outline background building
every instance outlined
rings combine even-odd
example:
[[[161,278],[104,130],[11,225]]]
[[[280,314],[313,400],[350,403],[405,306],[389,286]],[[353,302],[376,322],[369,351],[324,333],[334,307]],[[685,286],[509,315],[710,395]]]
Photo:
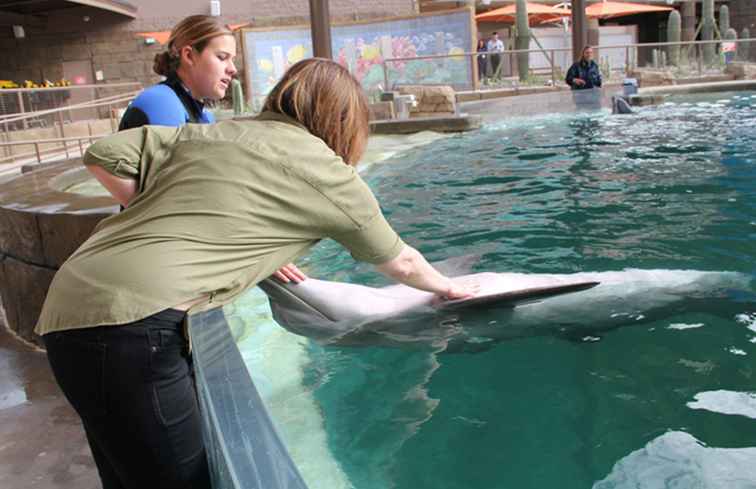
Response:
[[[261,27],[279,25],[304,24],[309,22],[309,0],[178,0],[43,0],[0,0],[0,79],[22,82],[27,79],[38,83],[46,80],[55,81],[65,78],[75,84],[138,81],[148,85],[159,79],[152,71],[153,56],[166,48],[156,41],[179,20],[191,14],[211,14],[211,8],[220,9],[220,20],[233,26]],[[332,21],[349,21],[416,14],[418,9],[415,0],[330,0]]]

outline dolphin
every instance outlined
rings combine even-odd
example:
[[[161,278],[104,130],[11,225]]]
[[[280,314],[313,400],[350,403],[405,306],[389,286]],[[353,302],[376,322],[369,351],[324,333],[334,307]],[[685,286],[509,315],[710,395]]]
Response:
[[[736,272],[656,269],[652,270],[626,269],[621,271],[588,272],[568,274],[476,273],[455,276],[458,282],[477,284],[480,288],[479,297],[495,300],[469,300],[469,306],[439,302],[433,294],[402,285],[375,287],[310,278],[300,284],[288,284],[267,280],[258,285],[268,296],[274,320],[288,330],[326,344],[350,345],[404,346],[431,345],[434,349],[447,350],[454,344],[478,345],[510,338],[556,333],[581,336],[626,325],[658,320],[691,310],[708,311],[714,309],[715,299],[729,300],[733,291],[750,289],[751,276]],[[436,267],[453,277],[456,262]]]

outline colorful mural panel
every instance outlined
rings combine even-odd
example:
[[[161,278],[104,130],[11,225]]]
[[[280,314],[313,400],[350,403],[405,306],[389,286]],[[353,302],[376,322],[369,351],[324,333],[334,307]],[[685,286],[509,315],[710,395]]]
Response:
[[[341,64],[348,67],[367,91],[385,89],[384,60],[392,58],[411,58],[420,56],[458,54],[472,51],[472,10],[465,9],[459,11],[376,22],[333,26],[331,32],[333,57]],[[282,28],[274,30],[247,30],[243,31],[248,81],[254,103],[257,107],[290,65],[313,55],[309,27]],[[460,57],[387,62],[389,88],[401,84],[448,84],[458,88],[470,88],[472,84],[472,69],[469,57]]]

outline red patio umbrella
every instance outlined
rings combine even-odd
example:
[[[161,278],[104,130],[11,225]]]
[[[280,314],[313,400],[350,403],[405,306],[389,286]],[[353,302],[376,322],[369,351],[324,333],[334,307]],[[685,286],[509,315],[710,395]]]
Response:
[[[528,2],[527,5],[529,24],[534,25],[552,21],[570,15],[569,11],[559,10],[551,6],[537,3],[532,3]],[[476,15],[475,19],[479,22],[490,22],[515,23],[516,13],[516,4],[512,4]]]
[[[587,18],[592,18],[607,19],[645,13],[670,11],[674,9],[670,7],[614,1],[602,1],[588,5],[585,10]]]

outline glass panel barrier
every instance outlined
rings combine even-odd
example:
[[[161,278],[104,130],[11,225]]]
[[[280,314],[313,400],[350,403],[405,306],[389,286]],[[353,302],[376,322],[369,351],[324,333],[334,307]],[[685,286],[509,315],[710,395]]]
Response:
[[[275,427],[245,365],[222,309],[215,309],[210,311],[194,315],[189,318],[189,328],[191,333],[196,382],[204,423],[204,432],[214,489],[306,489],[306,485],[277,432]]]

